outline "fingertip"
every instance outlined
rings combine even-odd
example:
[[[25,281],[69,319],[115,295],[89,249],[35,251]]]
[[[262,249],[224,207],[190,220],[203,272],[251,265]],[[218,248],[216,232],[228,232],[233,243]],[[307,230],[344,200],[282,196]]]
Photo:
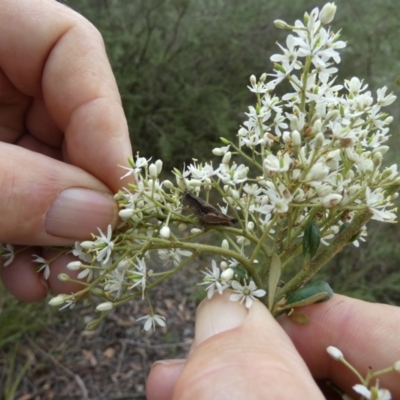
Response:
[[[69,276],[72,280],[78,280],[78,276],[81,271],[82,270],[72,271],[67,268],[68,263],[78,259],[71,254],[65,254],[59,255],[59,253],[53,250],[44,250],[43,254],[45,259],[50,260],[54,257],[54,261],[51,262],[50,275],[48,279],[48,284],[50,288],[52,293],[56,295],[61,294],[68,294],[75,293],[85,288],[84,284],[80,284],[77,282],[66,282],[59,279],[59,274],[65,274]]]
[[[158,361],[153,364],[149,375],[146,382],[146,396],[147,400],[168,400],[172,399],[175,385],[184,367],[186,360],[180,359],[174,360],[164,360]]]
[[[6,289],[15,297],[20,300],[26,302],[35,302],[43,299],[47,296],[48,290],[48,285],[42,274],[37,272],[37,264],[32,262],[32,253],[36,253],[39,254],[40,250],[39,248],[30,248],[16,254],[12,263],[5,267],[0,263],[0,276]]]

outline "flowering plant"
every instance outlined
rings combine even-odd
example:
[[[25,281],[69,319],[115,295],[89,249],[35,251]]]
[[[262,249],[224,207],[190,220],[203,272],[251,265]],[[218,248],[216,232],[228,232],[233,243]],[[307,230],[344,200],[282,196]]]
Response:
[[[277,20],[275,26],[289,31],[285,46],[279,45],[283,53],[271,56],[274,66],[273,73],[251,76],[249,90],[255,94],[255,104],[249,107],[246,120],[239,129],[237,144],[221,137],[223,147],[213,149],[213,154],[222,159],[216,168],[211,162],[194,162],[182,169],[174,169],[175,183],[160,179],[162,160],[153,162],[138,155],[129,160],[130,167],[122,178],[132,174],[136,181],[114,196],[120,207],[121,222],[114,232],[108,227],[107,233],[100,231],[91,241],[77,242],[71,252],[80,260],[69,263],[68,269],[80,271],[78,277],[84,288],[77,293],[58,295],[49,302],[54,306],[72,307],[82,297],[98,296],[104,300],[96,307],[99,317],[91,321],[87,327],[93,328],[114,308],[133,299],[141,299],[148,304],[149,314],[136,319],[144,321],[144,330],[165,325],[165,318],[154,313],[150,295],[151,290],[182,269],[201,253],[212,254],[211,266],[205,272],[200,285],[204,285],[209,298],[228,289],[232,292],[230,299],[244,304],[248,309],[258,297],[275,316],[304,305],[326,300],[333,294],[326,282],[309,282],[315,273],[347,244],[358,245],[367,235],[366,223],[371,219],[392,223],[396,218],[392,200],[396,198],[400,180],[396,165],[381,169],[383,155],[387,152],[388,126],[394,119],[381,110],[397,98],[384,87],[378,90],[375,100],[365,83],[355,76],[341,84],[337,82],[337,66],[340,62],[339,50],[346,46],[337,33],[326,27],[334,18],[336,5],[329,3],[320,11],[316,8],[293,25]],[[14,248],[9,244],[0,246],[5,268],[12,263]],[[50,273],[49,262],[35,255],[35,261],[47,280]],[[280,273],[290,265],[295,266],[293,276],[283,284]],[[289,83],[291,90],[280,98],[275,90],[284,80]],[[221,236],[216,244],[210,244],[209,233]],[[66,281],[73,279],[62,273],[59,278]],[[357,391],[367,398],[367,388]]]
[[[366,223],[371,219],[387,222],[395,222],[396,217],[392,202],[400,183],[396,165],[381,169],[383,155],[387,152],[388,126],[394,119],[380,110],[395,100],[396,96],[387,93],[387,87],[378,90],[375,102],[366,84],[355,76],[341,84],[336,82],[341,50],[347,45],[327,26],[333,19],[337,7],[329,2],[320,12],[317,8],[292,25],[277,19],[275,26],[290,31],[281,54],[273,54],[274,70],[259,77],[251,76],[249,90],[255,94],[256,101],[246,114],[247,118],[238,131],[238,144],[221,137],[223,147],[213,149],[213,154],[222,159],[216,168],[211,162],[194,162],[180,170],[174,168],[175,184],[168,180],[160,180],[162,160],[152,162],[138,155],[129,161],[130,167],[122,178],[132,174],[137,182],[114,195],[120,207],[121,223],[113,233],[109,225],[106,235],[102,231],[90,241],[75,244],[72,253],[81,260],[68,264],[69,270],[80,270],[78,278],[86,281],[82,290],[75,294],[57,296],[49,302],[54,305],[71,306],[84,295],[97,295],[106,300],[96,307],[101,316],[89,324],[92,328],[112,309],[120,304],[139,298],[148,302],[150,314],[143,317],[146,328],[164,324],[164,318],[154,314],[149,293],[155,287],[187,265],[201,253],[212,254],[211,269],[207,269],[200,284],[205,285],[208,298],[229,288],[233,291],[230,300],[243,302],[248,308],[258,296],[275,316],[302,305],[325,300],[333,294],[325,282],[308,283],[314,274],[348,243],[358,246],[367,234]],[[296,273],[285,283],[280,281],[281,272],[289,265],[296,265]],[[6,260],[4,267],[13,261],[13,247],[8,244],[1,247],[1,254]],[[283,80],[289,82],[292,91],[280,97],[274,91]],[[35,261],[48,279],[50,271],[48,261],[36,256]],[[211,231],[220,234],[222,240],[213,246],[206,241]],[[220,197],[219,210],[212,205],[216,196]],[[72,280],[63,273],[59,279]],[[158,265],[157,270],[150,269],[149,264]]]

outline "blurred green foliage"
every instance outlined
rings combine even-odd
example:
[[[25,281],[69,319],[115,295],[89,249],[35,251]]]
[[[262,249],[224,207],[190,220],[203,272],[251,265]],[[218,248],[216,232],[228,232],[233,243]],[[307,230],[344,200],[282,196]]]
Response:
[[[88,18],[102,33],[123,101],[134,149],[146,157],[161,158],[167,171],[193,159],[208,160],[211,156],[211,149],[218,144],[220,135],[233,139],[248,107],[255,101],[247,89],[248,79],[251,74],[259,75],[272,70],[271,55],[280,51],[275,42],[284,43],[288,32],[276,29],[272,22],[279,18],[291,23],[302,16],[305,10],[311,11],[314,6],[322,6],[326,1],[254,0],[67,0],[67,4]],[[395,87],[395,80],[400,72],[400,41],[396,38],[400,28],[400,21],[397,16],[398,4],[397,0],[337,0],[338,11],[333,25],[335,30],[343,28],[342,39],[349,41],[343,54],[339,79],[350,78],[355,75],[366,80],[373,91],[386,84],[392,91]]]

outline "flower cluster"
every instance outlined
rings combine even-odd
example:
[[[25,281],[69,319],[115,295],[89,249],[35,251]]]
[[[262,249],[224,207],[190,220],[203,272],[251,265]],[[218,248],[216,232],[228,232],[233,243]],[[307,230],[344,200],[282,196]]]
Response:
[[[138,155],[130,160],[123,178],[132,175],[137,184],[128,186],[114,196],[120,207],[121,222],[113,234],[110,226],[106,234],[101,232],[90,241],[76,243],[72,253],[81,260],[67,265],[70,270],[81,270],[78,276],[86,287],[76,295],[60,295],[50,301],[53,305],[72,304],[84,294],[98,295],[105,300],[96,308],[102,318],[117,305],[138,298],[148,302],[149,315],[143,317],[145,330],[165,325],[164,317],[154,314],[149,292],[202,253],[214,254],[210,269],[206,271],[202,282],[209,297],[228,289],[232,291],[231,300],[242,302],[249,308],[258,296],[275,315],[297,306],[329,298],[332,290],[323,283],[314,284],[312,293],[301,290],[317,271],[342,248],[350,242],[357,246],[367,235],[366,224],[371,218],[383,222],[395,222],[396,216],[393,203],[400,180],[396,165],[381,168],[383,156],[388,150],[389,125],[393,118],[381,110],[397,98],[383,87],[374,96],[363,81],[354,77],[341,83],[337,82],[339,51],[347,45],[327,26],[334,18],[336,7],[329,3],[319,12],[318,7],[293,25],[275,20],[276,27],[290,31],[285,46],[279,45],[282,52],[271,57],[274,67],[272,73],[265,73],[258,79],[252,74],[248,88],[255,96],[255,104],[248,108],[247,116],[237,133],[237,144],[221,137],[223,146],[212,151],[220,160],[217,164],[195,161],[181,169],[174,169],[175,182],[161,179],[163,165],[161,160],[152,161]],[[281,270],[290,264],[296,265],[295,274],[284,286],[280,280]],[[290,84],[290,92],[279,97],[275,88],[285,80]],[[10,265],[13,258],[11,248],[2,246],[2,255]],[[222,235],[221,240],[210,242],[210,232]],[[34,262],[42,262],[42,270],[48,271],[48,262],[37,258]]]
[[[366,377],[364,379],[355,367],[348,362],[341,351],[337,348],[333,346],[329,346],[327,349],[328,354],[335,360],[340,362],[346,366],[357,377],[361,383],[353,385],[353,389],[357,394],[361,396],[361,400],[391,400],[392,398],[390,391],[384,388],[380,388],[378,377],[384,374],[392,372],[400,373],[400,360],[389,367],[378,371],[374,371],[370,368]],[[350,400],[352,399],[347,395],[343,395],[342,398]],[[376,383],[372,384],[370,382],[376,378]]]

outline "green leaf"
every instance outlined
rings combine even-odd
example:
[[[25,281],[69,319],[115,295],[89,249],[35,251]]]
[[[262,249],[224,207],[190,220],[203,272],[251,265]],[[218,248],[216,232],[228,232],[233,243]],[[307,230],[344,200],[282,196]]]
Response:
[[[400,76],[397,77],[395,83],[396,81],[396,84],[400,86]]]
[[[276,253],[274,253],[271,259],[271,263],[269,272],[268,287],[268,301],[269,309],[272,310],[276,289],[278,285],[280,279],[281,271],[281,261],[279,257]]]
[[[307,285],[302,288],[290,293],[287,297],[286,306],[285,304],[284,309],[299,307],[316,303],[325,301],[331,298],[333,294],[333,290],[332,289],[327,282],[321,281],[317,281]]]
[[[320,242],[321,236],[320,229],[313,219],[307,225],[304,232],[303,241],[303,253],[304,257],[312,258],[316,253],[318,249]]]

